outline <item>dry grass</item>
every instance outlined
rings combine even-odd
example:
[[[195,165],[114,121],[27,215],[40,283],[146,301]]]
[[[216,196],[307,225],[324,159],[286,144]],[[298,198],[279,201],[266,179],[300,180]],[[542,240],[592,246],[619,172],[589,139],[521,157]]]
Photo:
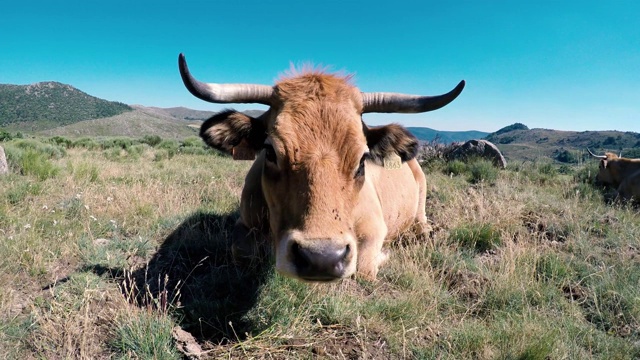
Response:
[[[393,255],[375,283],[353,279],[326,285],[309,285],[276,275],[268,261],[246,270],[234,267],[230,259],[227,239],[235,219],[243,178],[250,164],[208,154],[200,155],[169,144],[155,146],[124,145],[120,148],[70,147],[60,156],[42,155],[29,173],[21,171],[30,164],[12,165],[13,173],[0,179],[0,352],[11,358],[182,358],[187,351],[201,352],[201,358],[351,358],[384,359],[407,358],[493,359],[632,358],[640,356],[640,223],[637,210],[628,206],[606,204],[600,191],[583,182],[585,169],[574,169],[563,175],[545,165],[517,166],[499,172],[493,181],[472,183],[469,172],[451,176],[445,164],[433,163],[426,169],[429,185],[427,212],[436,232],[429,241],[418,241],[409,234],[390,246]],[[15,160],[21,153],[5,142],[6,153]],[[38,171],[49,171],[46,166],[57,168],[50,176],[40,176]],[[187,330],[186,337],[177,336],[175,326]]]

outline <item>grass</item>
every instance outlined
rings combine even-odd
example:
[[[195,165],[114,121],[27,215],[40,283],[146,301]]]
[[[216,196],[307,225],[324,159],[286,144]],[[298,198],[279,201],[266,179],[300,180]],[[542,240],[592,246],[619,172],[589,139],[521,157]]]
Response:
[[[427,214],[435,230],[429,241],[418,241],[409,233],[389,246],[391,256],[374,283],[354,278],[331,284],[306,284],[278,275],[269,261],[250,268],[237,268],[232,264],[228,243],[237,212],[247,162],[235,162],[203,147],[194,139],[175,141],[152,136],[141,139],[30,139],[26,146],[17,139],[2,143],[9,157],[11,173],[0,178],[0,352],[9,358],[183,358],[184,347],[173,331],[178,327],[193,335],[192,345],[203,352],[202,358],[270,358],[561,359],[623,359],[640,357],[640,219],[635,207],[605,203],[603,192],[589,183],[594,171],[590,164],[560,167],[548,162],[520,163],[499,171],[479,163],[431,163],[426,171],[428,181]],[[24,171],[23,156],[30,152],[57,171]]]

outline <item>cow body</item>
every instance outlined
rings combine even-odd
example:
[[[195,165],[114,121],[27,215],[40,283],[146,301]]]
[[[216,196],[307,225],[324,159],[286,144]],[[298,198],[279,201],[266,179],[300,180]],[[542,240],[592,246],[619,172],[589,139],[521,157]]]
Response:
[[[240,203],[240,216],[234,228],[232,248],[235,259],[240,262],[262,256],[261,244],[274,250],[276,268],[280,273],[306,281],[331,281],[356,274],[375,280],[379,267],[387,257],[382,250],[384,242],[395,238],[404,231],[414,227],[421,235],[429,230],[425,212],[426,184],[425,177],[415,158],[418,148],[418,140],[401,126],[395,124],[378,127],[367,127],[362,121],[361,114],[368,111],[426,111],[443,106],[457,96],[464,86],[463,82],[450,93],[427,100],[436,102],[428,107],[416,104],[418,97],[384,93],[364,94],[352,85],[347,77],[311,70],[285,77],[272,88],[261,86],[251,89],[271,108],[257,119],[232,110],[216,114],[201,126],[201,137],[212,147],[249,159],[257,156],[246,177]],[[191,77],[181,56],[181,72],[188,89],[198,97],[215,102],[245,102],[245,90],[239,91],[241,99],[228,100],[227,90],[219,91],[219,85],[199,83]],[[236,94],[238,89],[242,85],[233,85],[232,91]],[[385,104],[391,97],[393,105]]]
[[[599,171],[596,177],[596,182],[605,185],[610,186],[617,190],[617,197],[621,200],[625,201],[629,200],[640,201],[640,159],[633,159],[621,157],[613,153],[608,152],[601,156],[595,155],[589,151],[594,156],[600,158]]]

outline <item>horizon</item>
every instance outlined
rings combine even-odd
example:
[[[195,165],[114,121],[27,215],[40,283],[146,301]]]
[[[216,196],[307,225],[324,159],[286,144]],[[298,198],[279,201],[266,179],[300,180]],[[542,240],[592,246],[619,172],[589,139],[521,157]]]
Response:
[[[307,63],[330,65],[332,70],[355,74],[353,83],[363,91],[382,91],[434,96],[449,91],[463,78],[468,84],[460,96],[449,105],[432,113],[414,114],[366,114],[363,120],[372,125],[396,122],[408,127],[426,127],[442,131],[472,131],[493,132],[517,122],[535,128],[569,131],[603,131],[610,130],[640,132],[640,71],[640,28],[634,24],[640,5],[627,0],[609,4],[593,1],[524,4],[501,1],[480,4],[472,1],[441,2],[406,2],[394,9],[381,2],[368,2],[366,8],[353,1],[317,4],[245,2],[240,4],[218,4],[188,1],[178,5],[164,1],[127,3],[120,1],[98,4],[70,1],[63,4],[35,1],[8,4],[0,17],[0,30],[3,34],[0,83],[22,85],[50,81],[68,84],[92,96],[133,105],[168,108],[181,107],[212,112],[231,107],[241,110],[265,110],[264,106],[253,104],[210,104],[193,97],[183,86],[177,67],[178,53],[185,53],[193,76],[205,82],[256,83],[271,85],[291,65]]]

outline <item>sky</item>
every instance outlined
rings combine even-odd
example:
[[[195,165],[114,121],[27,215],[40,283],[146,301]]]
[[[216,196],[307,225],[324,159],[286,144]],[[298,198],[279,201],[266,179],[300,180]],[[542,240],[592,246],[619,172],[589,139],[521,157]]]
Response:
[[[241,110],[265,108],[261,105],[208,104],[192,96],[183,86],[177,67],[177,55],[184,52],[193,75],[204,82],[273,84],[289,67],[307,63],[325,66],[334,71],[354,74],[354,83],[363,91],[383,91],[435,96],[448,91],[464,78],[467,87],[455,101],[440,110],[421,114],[364,114],[365,123],[375,125],[393,122],[408,126],[421,126],[450,131],[476,130],[492,132],[518,121],[532,128],[580,131],[601,130],[640,131],[640,1],[547,1],[494,1],[488,0],[466,1],[358,1],[348,0],[296,1],[212,1],[134,1],[38,1],[24,0],[5,2],[0,12],[0,83],[19,84],[53,81],[69,84],[93,96],[129,104],[162,107],[184,106],[194,109],[214,111],[232,107]]]

